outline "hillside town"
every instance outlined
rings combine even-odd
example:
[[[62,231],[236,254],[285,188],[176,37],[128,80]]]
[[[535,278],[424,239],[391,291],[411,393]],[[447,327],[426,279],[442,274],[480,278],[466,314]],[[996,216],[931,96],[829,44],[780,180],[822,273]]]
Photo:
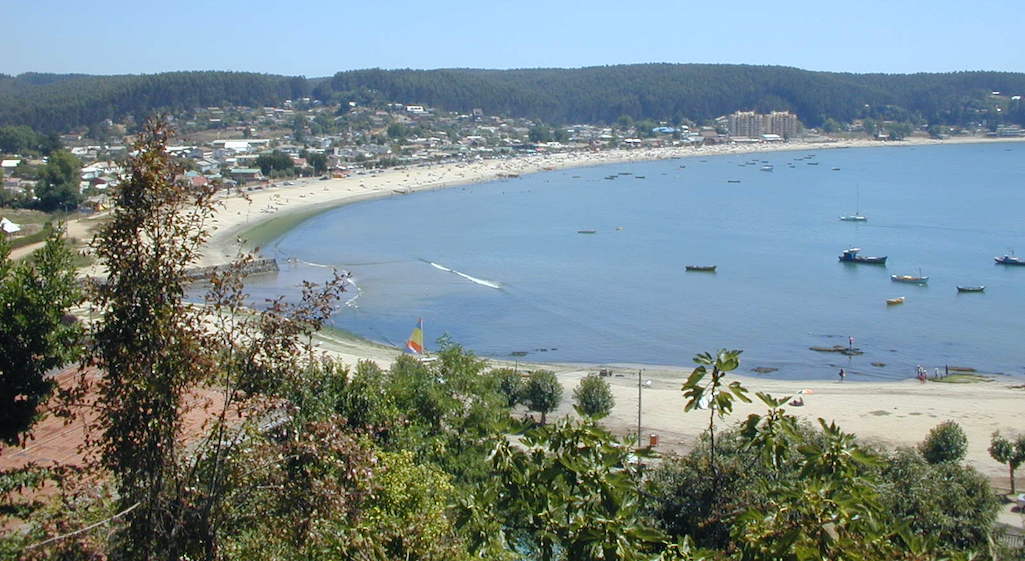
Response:
[[[169,148],[186,169],[180,178],[196,186],[214,184],[225,188],[254,189],[299,177],[339,178],[383,168],[512,157],[527,154],[704,145],[780,143],[798,139],[804,142],[830,142],[840,135],[868,135],[880,141],[897,140],[913,133],[925,135],[936,131],[904,131],[899,134],[882,123],[853,122],[838,130],[805,129],[797,116],[785,110],[761,114],[754,111],[738,111],[706,123],[637,121],[625,115],[612,125],[578,124],[555,127],[530,119],[487,115],[479,108],[467,113],[450,112],[426,106],[396,103],[362,106],[353,101],[333,107],[307,97],[270,107],[225,106],[200,108],[168,116],[178,133],[180,143]],[[95,211],[106,207],[106,189],[118,182],[123,158],[139,123],[130,117],[122,122],[107,120],[97,125],[59,135],[59,144],[68,150],[79,167],[78,194],[68,193],[63,210]],[[1,199],[6,204],[30,206],[46,159],[42,154],[5,153],[2,157],[3,189]],[[1025,136],[1020,126],[1004,126],[995,131],[943,130],[940,135],[980,133],[1004,137]]]

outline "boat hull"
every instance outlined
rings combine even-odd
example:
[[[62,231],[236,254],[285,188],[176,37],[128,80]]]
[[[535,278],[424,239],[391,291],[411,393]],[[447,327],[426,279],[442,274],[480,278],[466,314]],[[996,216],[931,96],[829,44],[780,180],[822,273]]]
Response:
[[[715,272],[717,266],[713,265],[709,266],[686,265],[684,270],[691,272]]]
[[[960,293],[979,293],[984,292],[985,286],[957,286],[957,291]]]
[[[914,284],[927,284],[929,277],[925,276],[897,275],[891,275],[891,281],[898,282]]]
[[[851,256],[841,255],[838,259],[840,262],[879,265],[885,265],[888,256],[875,257],[873,256]]]
[[[1025,259],[1018,257],[1009,256],[1005,256],[993,258],[997,264],[1017,266],[1025,266]]]

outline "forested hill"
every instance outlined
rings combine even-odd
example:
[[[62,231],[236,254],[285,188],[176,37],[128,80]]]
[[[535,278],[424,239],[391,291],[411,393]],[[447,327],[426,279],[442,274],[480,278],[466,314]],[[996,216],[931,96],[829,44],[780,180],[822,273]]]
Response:
[[[249,106],[272,105],[284,100],[308,95],[310,84],[305,78],[234,72],[173,72],[150,75],[92,76],[84,75],[24,74],[14,77],[0,75],[0,125],[28,125],[40,132],[59,132],[75,127],[97,123],[107,118],[117,120],[127,115],[144,117],[157,110],[175,111],[205,106],[218,106],[228,104]]]
[[[611,122],[624,114],[636,119],[703,121],[738,110],[792,110],[809,126],[816,126],[830,118],[843,122],[860,117],[956,124],[966,124],[993,110],[992,91],[1014,96],[1025,93],[1025,73],[967,72],[897,75],[816,72],[787,67],[690,64],[643,64],[565,69],[482,70],[472,69],[404,70],[373,69],[341,72],[326,80],[236,72],[180,72],[151,75],[107,76],[24,74],[16,77],[0,76],[0,125],[24,124],[47,133],[129,115],[142,116],[153,111],[229,104],[254,106],[275,104],[285,99],[310,96],[323,100],[393,101],[463,111],[479,108],[490,114],[538,118],[552,123]],[[1025,111],[1019,103],[1004,109],[1000,118],[1015,122],[1025,122]]]
[[[865,116],[901,120],[921,119],[927,122],[962,123],[988,107],[987,96],[994,91],[1015,95],[1025,93],[1025,73],[969,72],[899,75],[831,73],[770,66],[681,64],[641,64],[570,69],[490,70],[456,69],[419,71],[409,70],[363,70],[337,73],[329,83],[336,92],[373,88],[389,99],[466,111],[478,106],[486,113],[536,117],[555,123],[578,122],[611,122],[626,114],[636,119],[677,120],[685,118],[699,122],[739,110],[792,110],[808,125],[815,126],[830,118],[843,122]]]

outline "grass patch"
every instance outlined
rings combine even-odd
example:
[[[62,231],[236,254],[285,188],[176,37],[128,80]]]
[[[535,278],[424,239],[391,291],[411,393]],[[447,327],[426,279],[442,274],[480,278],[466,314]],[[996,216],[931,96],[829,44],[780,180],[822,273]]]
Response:
[[[367,339],[349,331],[330,326],[323,326],[319,332],[314,337],[329,344],[332,342],[336,342],[365,345],[383,350],[388,350],[393,351],[397,349],[397,346],[391,346]]]
[[[9,241],[9,245],[11,249],[15,249],[36,243],[45,241],[45,240],[52,230],[52,225],[48,222],[44,224],[43,228],[36,232],[31,234],[18,237],[12,237]]]
[[[993,381],[989,377],[977,374],[967,373],[959,373],[955,374],[951,374],[947,376],[930,380],[934,382],[958,384],[962,384],[986,382]]]
[[[265,246],[309,218],[337,207],[335,206],[313,208],[301,211],[282,213],[262,221],[251,227],[240,231],[239,235],[245,242],[245,248],[252,249]]]

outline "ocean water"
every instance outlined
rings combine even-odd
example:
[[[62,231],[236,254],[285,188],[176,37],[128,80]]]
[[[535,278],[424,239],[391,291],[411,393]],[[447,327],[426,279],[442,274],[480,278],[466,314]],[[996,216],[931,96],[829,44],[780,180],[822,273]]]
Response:
[[[508,358],[522,352],[528,361],[690,365],[693,354],[725,347],[743,349],[741,370],[776,368],[769,376],[785,378],[831,378],[844,366],[851,380],[901,379],[912,376],[918,363],[931,370],[948,364],[1025,376],[1025,268],[995,265],[992,258],[1017,248],[1025,255],[1025,144],[1003,143],[799,151],[690,158],[553,171],[489,183],[404,195],[337,208],[311,218],[265,247],[264,254],[301,261],[249,283],[255,297],[295,293],[301,279],[324,279],[326,265],[350,271],[360,290],[350,293],[332,320],[335,326],[374,340],[401,346],[419,317],[423,318],[429,348],[442,333],[482,356]],[[886,267],[839,263],[837,256],[850,245],[863,248],[863,255],[887,255]],[[808,350],[812,346],[846,345],[850,336],[865,354],[853,357]],[[894,283],[890,274],[920,274],[931,277],[923,286]],[[717,265],[716,273],[684,272],[686,264]],[[983,294],[958,294],[956,285],[986,285]],[[867,223],[842,222],[837,218],[860,209]],[[885,299],[904,295],[904,305],[886,306]]]

